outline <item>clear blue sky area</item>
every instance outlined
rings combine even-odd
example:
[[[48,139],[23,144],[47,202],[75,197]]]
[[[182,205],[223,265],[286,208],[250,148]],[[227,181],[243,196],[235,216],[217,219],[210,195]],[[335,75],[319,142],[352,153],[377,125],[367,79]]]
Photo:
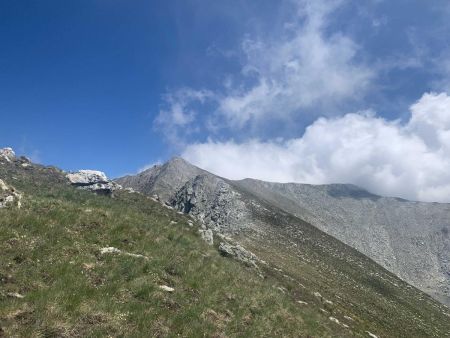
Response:
[[[336,104],[336,115],[370,108],[386,119],[407,119],[408,107],[426,92],[442,89],[438,88],[445,80],[438,65],[446,59],[449,37],[448,31],[449,8],[445,1],[362,1],[343,1],[331,13],[320,14],[321,7],[305,16],[294,11],[307,11],[302,5],[308,1],[296,1],[301,5],[294,7],[290,1],[244,0],[211,1],[177,0],[160,1],[148,0],[80,0],[72,1],[50,0],[2,0],[0,4],[0,147],[9,146],[41,163],[56,165],[66,170],[99,169],[113,177],[135,172],[146,165],[164,160],[183,151],[183,143],[192,144],[211,139],[244,141],[249,137],[263,139],[301,137],[305,127],[325,112],[314,112],[314,106],[294,106],[308,113],[295,115],[289,123],[293,128],[285,126],[285,120],[251,124],[241,128],[234,125],[218,130],[207,122],[214,112],[224,118],[227,112],[216,113],[224,97],[235,95],[239,88],[251,88],[253,79],[249,65],[257,65],[267,70],[265,78],[292,85],[293,81],[286,81],[262,61],[249,62],[245,41],[261,41],[268,49],[278,41],[290,38],[287,24],[295,22],[305,35],[305,22],[317,15],[322,20],[320,34],[331,44],[340,36],[353,41],[355,54],[347,61],[377,70],[371,79],[371,91],[357,100],[343,100]],[[169,125],[154,123],[157,117],[168,105],[167,96],[183,88],[214,92],[215,102],[197,105],[195,115],[198,127],[187,122],[190,113],[185,111],[178,121],[176,128],[189,128],[193,133],[185,133],[175,142],[167,136]],[[326,6],[332,2],[318,1]]]

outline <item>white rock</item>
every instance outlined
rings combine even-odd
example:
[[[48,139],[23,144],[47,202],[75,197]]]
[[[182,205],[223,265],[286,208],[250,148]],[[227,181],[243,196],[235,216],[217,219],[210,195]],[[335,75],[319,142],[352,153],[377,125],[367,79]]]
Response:
[[[340,324],[340,321],[334,317],[329,317],[329,320],[336,323],[336,324]]]
[[[8,147],[6,148],[0,149],[0,158],[4,158],[7,162],[11,162],[15,157],[15,153],[12,148]]]
[[[21,206],[21,203],[22,195],[19,193],[13,188],[8,186],[4,181],[0,179],[0,208],[3,208],[15,204],[20,210]]]
[[[9,190],[8,186],[4,183],[4,181],[0,179],[0,190],[4,191]]]
[[[149,258],[145,256],[140,254],[137,254],[126,252],[123,251],[114,247],[104,247],[106,248],[101,248],[100,251],[101,254],[120,254],[128,256],[138,258],[142,258],[147,259]]]
[[[71,173],[67,174],[67,177],[72,184],[83,184],[87,185],[97,183],[108,183],[109,181],[107,177],[104,173],[100,171],[90,170],[80,170],[80,171],[73,173]]]
[[[171,287],[164,285],[160,285],[159,288],[167,292],[174,292],[175,289]]]
[[[301,300],[297,301],[297,303],[304,305],[308,305],[308,303],[303,301],[299,301]]]
[[[322,298],[322,295],[318,292],[314,292],[313,295],[318,298]]]
[[[118,249],[114,247],[104,247],[106,248],[101,248],[100,251],[101,254],[110,254],[121,253],[121,250]]]
[[[148,259],[148,257],[141,254],[137,254],[125,252],[123,254],[131,257],[140,258]]]
[[[70,173],[66,175],[66,176],[71,184],[81,189],[93,191],[99,193],[107,194],[111,194],[113,191],[123,189],[120,185],[108,179],[106,175],[102,171],[88,170],[81,170],[74,173]]]
[[[8,298],[9,297],[23,299],[25,296],[18,293],[7,293]]]
[[[377,338],[379,337],[374,334],[368,331],[365,332],[372,338]]]

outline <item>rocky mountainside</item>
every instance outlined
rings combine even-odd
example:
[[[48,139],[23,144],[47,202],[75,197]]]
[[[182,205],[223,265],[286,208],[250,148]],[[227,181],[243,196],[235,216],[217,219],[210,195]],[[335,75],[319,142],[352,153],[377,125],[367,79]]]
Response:
[[[412,202],[396,198],[378,196],[352,185],[337,184],[317,186],[304,184],[286,184],[272,183],[249,179],[234,181],[223,179],[193,166],[183,160],[176,158],[161,166],[153,168],[138,175],[117,180],[122,185],[149,194],[158,194],[168,203],[180,211],[191,214],[201,221],[206,227],[227,235],[233,235],[241,241],[247,242],[250,233],[257,234],[257,238],[265,237],[269,233],[273,233],[272,239],[279,235],[279,228],[273,227],[273,217],[278,220],[285,213],[310,224],[356,249],[401,278],[446,304],[450,304],[450,204]],[[291,225],[285,239],[280,239],[282,245],[290,242],[290,238],[303,235],[300,227]],[[288,256],[295,253],[287,251]]]
[[[283,210],[301,218],[370,257],[393,273],[445,303],[450,305],[450,204],[414,202],[396,198],[376,196],[353,185],[326,185],[318,186],[302,184],[287,184],[271,183],[250,179],[234,182],[239,187]]]
[[[164,337],[356,337],[450,337],[450,310],[419,290],[406,283],[354,249],[297,217],[220,178],[204,172],[191,178],[167,201],[140,193],[112,182],[101,172],[84,170],[77,173],[67,173],[55,167],[38,165],[12,154],[0,157],[1,191],[9,198],[0,211],[0,336],[25,337],[147,336]],[[185,213],[194,214],[197,221]]]

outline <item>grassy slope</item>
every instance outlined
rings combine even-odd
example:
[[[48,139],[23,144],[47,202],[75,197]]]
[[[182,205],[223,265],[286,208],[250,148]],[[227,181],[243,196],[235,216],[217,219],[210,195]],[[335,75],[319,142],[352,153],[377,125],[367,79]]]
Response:
[[[253,215],[252,219],[256,226],[257,231],[250,230],[237,236],[237,240],[274,268],[271,273],[283,278],[287,293],[294,299],[300,299],[320,309],[323,313],[336,318],[342,323],[349,325],[354,332],[372,332],[381,337],[450,337],[450,310],[426,294],[406,283],[362,254],[298,218],[282,211],[254,196],[248,191],[239,189]],[[322,297],[315,297],[314,292],[319,292]],[[261,204],[262,207],[254,207]]]
[[[258,336],[325,337],[368,336],[364,329],[371,328],[379,329],[383,336],[400,336],[406,331],[411,336],[444,336],[450,331],[447,317],[440,312],[437,305],[427,298],[421,311],[418,303],[400,299],[401,296],[423,295],[416,290],[383,297],[383,302],[373,304],[377,311],[367,308],[365,313],[358,305],[363,292],[369,292],[366,302],[376,302],[375,296],[384,290],[384,284],[374,286],[381,289],[375,295],[363,282],[361,291],[354,291],[355,311],[349,310],[349,298],[341,302],[330,294],[350,297],[337,284],[345,281],[335,277],[335,270],[353,280],[356,271],[348,265],[327,269],[327,264],[336,263],[331,258],[309,257],[300,264],[287,254],[286,248],[255,246],[268,262],[281,265],[286,272],[280,273],[271,268],[263,268],[266,279],[260,278],[255,270],[230,259],[220,256],[215,248],[207,246],[199,237],[195,228],[187,225],[188,219],[141,195],[120,193],[113,199],[70,188],[57,170],[35,166],[25,169],[16,164],[0,164],[0,177],[24,193],[23,209],[0,209],[0,335],[13,336],[134,336],[138,337],[159,336]],[[148,259],[123,255],[100,255],[100,247],[114,246],[126,252],[146,255]],[[329,320],[329,315],[338,316],[342,322],[344,313],[355,317],[347,329]],[[429,312],[425,327],[413,317],[404,318],[411,306],[411,312]],[[333,306],[311,296],[313,291],[319,291],[334,302]],[[384,314],[386,301],[400,310],[398,318],[392,318],[392,308]],[[172,293],[162,291],[158,285],[168,285],[176,290]],[[25,295],[23,299],[8,297],[10,291]],[[297,303],[299,299],[308,301],[308,306]],[[294,280],[284,277],[287,272]]]
[[[187,218],[163,207],[145,197],[135,194],[122,193],[112,199],[73,189],[65,184],[57,170],[34,166],[31,170],[0,164],[0,177],[24,193],[23,209],[0,209],[0,332],[7,336],[143,336],[302,336],[310,335],[324,337],[334,334],[345,335],[344,331],[314,309],[301,307],[273,286],[278,283],[275,278],[260,279],[254,270],[219,255],[215,249],[204,244],[194,228],[187,227]],[[123,255],[100,255],[99,248],[113,246],[127,252],[147,255],[149,260]],[[169,293],[159,289],[158,285],[167,285],[175,288],[175,292]],[[23,299],[8,297],[9,292],[17,292],[24,295]]]

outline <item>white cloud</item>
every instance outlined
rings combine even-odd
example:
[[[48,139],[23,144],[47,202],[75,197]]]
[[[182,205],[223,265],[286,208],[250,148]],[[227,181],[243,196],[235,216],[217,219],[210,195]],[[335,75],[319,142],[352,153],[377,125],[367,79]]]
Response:
[[[213,93],[207,90],[195,90],[188,88],[183,88],[164,96],[164,106],[160,111],[154,122],[155,128],[163,132],[168,140],[175,145],[182,143],[185,136],[196,131],[191,124],[195,121],[197,113],[195,104],[204,104],[206,100],[211,99],[214,95]]]
[[[246,39],[241,46],[246,58],[243,68],[243,74],[254,78],[255,84],[246,89],[239,87],[229,91],[220,99],[218,111],[232,127],[243,127],[246,123],[259,122],[269,119],[288,119],[295,115],[301,114],[303,109],[314,107],[315,112],[319,112],[344,101],[362,97],[375,75],[373,70],[355,60],[359,50],[358,46],[348,37],[339,32],[329,35],[325,33],[328,17],[344,1],[296,1],[298,14],[294,22],[286,23],[284,31],[273,39]]]
[[[418,102],[411,106],[411,119],[403,124],[399,121],[389,121],[376,116],[373,112],[365,112],[350,114],[335,118],[320,118],[307,128],[302,137],[288,140],[272,140],[264,142],[256,140],[250,140],[243,143],[210,141],[206,143],[189,145],[183,154],[184,158],[201,167],[227,178],[238,179],[249,177],[271,181],[320,184],[329,183],[353,183],[379,194],[406,198],[416,200],[450,202],[450,97],[445,94],[430,93],[423,96]]]
[[[267,34],[262,37],[247,37],[242,41],[240,53],[243,57],[240,73],[223,77],[224,88],[213,93],[188,89],[168,95],[167,103],[169,107],[161,110],[155,124],[162,128],[169,141],[179,141],[188,125],[204,128],[212,132],[226,128],[230,131],[237,132],[245,127],[255,127],[273,120],[290,121],[312,111],[317,115],[331,112],[338,113],[338,106],[343,103],[362,99],[375,76],[374,69],[356,60],[359,55],[360,49],[352,39],[338,31],[331,34],[327,32],[329,17],[344,1],[336,0],[298,0],[289,2],[296,14],[293,19],[284,18],[283,27],[273,27],[277,34]],[[214,108],[210,107],[208,117],[197,118],[196,112],[187,109],[191,103],[195,103],[207,99],[214,101]]]

